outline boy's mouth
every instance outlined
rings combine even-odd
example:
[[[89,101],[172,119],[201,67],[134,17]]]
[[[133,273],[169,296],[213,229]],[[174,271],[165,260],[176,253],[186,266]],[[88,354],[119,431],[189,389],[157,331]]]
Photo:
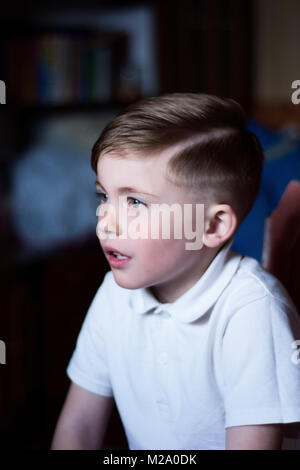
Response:
[[[104,248],[105,253],[109,256],[112,256],[116,258],[117,259],[129,259],[130,257],[113,248],[108,246]]]

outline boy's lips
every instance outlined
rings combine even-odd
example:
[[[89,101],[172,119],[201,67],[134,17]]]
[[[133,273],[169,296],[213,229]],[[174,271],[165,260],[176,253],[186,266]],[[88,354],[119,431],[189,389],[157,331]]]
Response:
[[[104,249],[104,251],[107,255],[111,255],[113,253],[117,253],[122,256],[127,256],[125,257],[131,258],[130,256],[124,253],[123,253],[116,249],[110,246],[106,246]]]
[[[105,254],[107,255],[108,261],[111,267],[114,268],[120,269],[125,267],[126,266],[130,263],[132,258],[116,249],[110,246],[106,246],[104,249]],[[125,258],[120,258],[114,255],[112,253],[120,255]]]

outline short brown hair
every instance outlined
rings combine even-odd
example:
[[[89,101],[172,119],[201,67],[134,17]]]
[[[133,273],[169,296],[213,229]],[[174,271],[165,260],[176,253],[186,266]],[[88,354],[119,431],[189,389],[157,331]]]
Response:
[[[197,93],[172,93],[155,97],[145,98],[126,107],[105,127],[92,149],[91,164],[93,169],[97,174],[97,165],[100,154],[114,152],[125,158],[145,158],[153,152],[177,144],[183,144],[168,162],[168,179],[177,184],[193,188],[217,202],[230,204],[236,213],[240,224],[252,207],[260,188],[264,154],[258,138],[246,128],[245,114],[241,106],[232,99],[225,99],[212,95]]]

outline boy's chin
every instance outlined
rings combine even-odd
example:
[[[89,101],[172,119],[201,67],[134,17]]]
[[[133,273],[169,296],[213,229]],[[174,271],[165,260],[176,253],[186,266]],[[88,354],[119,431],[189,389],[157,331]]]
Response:
[[[118,270],[116,269],[112,269],[113,274],[115,281],[120,287],[128,289],[135,289],[142,288],[144,287],[143,283],[139,280],[131,278],[130,277],[127,273],[123,272],[118,272]]]

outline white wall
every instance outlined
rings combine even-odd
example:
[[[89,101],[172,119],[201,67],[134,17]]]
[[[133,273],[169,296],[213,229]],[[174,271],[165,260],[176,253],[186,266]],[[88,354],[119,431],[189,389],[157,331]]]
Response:
[[[256,16],[254,36],[255,40],[254,47],[254,97],[255,101],[274,102],[281,103],[290,101],[292,91],[291,86],[292,81],[300,78],[300,0],[255,0],[255,4]]]

